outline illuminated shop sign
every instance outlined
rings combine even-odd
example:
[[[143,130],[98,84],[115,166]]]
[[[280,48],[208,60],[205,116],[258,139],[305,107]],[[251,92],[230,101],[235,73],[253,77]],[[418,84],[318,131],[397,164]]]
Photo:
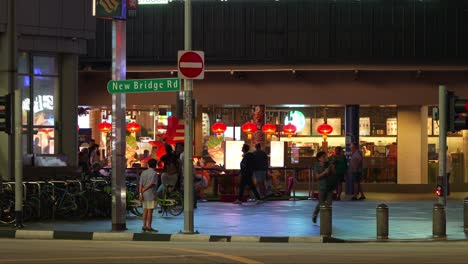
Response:
[[[169,2],[169,0],[138,0],[138,4],[141,5],[145,5],[162,4],[168,4]]]
[[[286,116],[284,120],[284,124],[286,124],[290,123],[296,126],[296,133],[298,133],[302,131],[302,129],[304,129],[306,121],[305,118],[304,114],[302,112],[295,110],[289,112],[289,116]]]
[[[54,97],[51,95],[39,95],[35,97],[34,102],[33,108],[35,113],[43,111],[50,111],[54,110]],[[23,110],[29,111],[30,109],[30,100],[31,99],[27,98],[23,100],[22,105]]]

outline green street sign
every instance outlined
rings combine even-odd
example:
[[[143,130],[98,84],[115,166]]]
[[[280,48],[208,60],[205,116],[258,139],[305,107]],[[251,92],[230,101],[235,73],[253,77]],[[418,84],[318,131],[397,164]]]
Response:
[[[112,80],[108,82],[107,87],[108,92],[112,94],[117,93],[132,93],[155,92],[169,92],[180,91],[180,79],[176,78],[162,78],[160,79],[148,79],[126,80]]]

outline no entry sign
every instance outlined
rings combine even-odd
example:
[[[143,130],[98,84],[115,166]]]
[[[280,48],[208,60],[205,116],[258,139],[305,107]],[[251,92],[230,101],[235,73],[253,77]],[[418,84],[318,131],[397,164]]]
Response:
[[[178,77],[181,79],[204,79],[204,51],[178,51]]]

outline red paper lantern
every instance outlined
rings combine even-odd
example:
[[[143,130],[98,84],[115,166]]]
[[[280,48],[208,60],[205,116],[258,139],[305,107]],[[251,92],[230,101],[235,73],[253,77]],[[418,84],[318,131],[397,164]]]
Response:
[[[131,122],[126,125],[126,130],[131,133],[135,133],[139,131],[140,131],[141,127],[138,123],[134,122]]]
[[[267,138],[271,138],[271,135],[275,133],[276,131],[276,125],[269,123],[267,123],[262,126],[262,130],[267,136]]]
[[[47,134],[54,131],[54,129],[52,128],[39,128],[39,132],[42,132]]]
[[[328,140],[327,139],[327,136],[333,132],[333,127],[326,123],[323,123],[317,127],[317,132],[321,134],[322,134],[324,141]]]
[[[215,122],[211,127],[211,131],[217,135],[218,137],[218,138],[226,131],[227,127],[223,122]]]
[[[107,133],[111,131],[112,127],[112,125],[106,121],[103,122],[98,125],[98,129],[100,132]]]
[[[328,135],[332,133],[333,131],[333,127],[326,123],[324,123],[320,125],[317,128],[317,132],[321,134],[322,135]]]
[[[284,125],[282,131],[283,129],[283,133],[284,133],[289,137],[291,137],[294,133],[295,135],[296,130],[296,126],[292,124],[286,124],[288,125]]]
[[[241,130],[248,135],[248,139],[251,139],[253,133],[257,131],[257,129],[258,129],[256,124],[252,122],[247,122],[241,126]]]

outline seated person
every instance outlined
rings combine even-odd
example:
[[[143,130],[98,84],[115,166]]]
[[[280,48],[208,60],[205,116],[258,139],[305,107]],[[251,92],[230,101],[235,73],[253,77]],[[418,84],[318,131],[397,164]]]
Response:
[[[178,179],[178,167],[177,160],[173,160],[169,159],[164,163],[164,171],[161,175],[161,184],[158,189],[158,195],[162,195],[165,190],[167,189],[167,191],[171,192],[173,191]]]
[[[108,174],[105,170],[101,168],[101,164],[98,162],[97,162],[92,165],[91,172],[87,175],[86,175],[84,180],[87,181],[91,180],[92,179],[101,179],[106,176],[108,176]]]

